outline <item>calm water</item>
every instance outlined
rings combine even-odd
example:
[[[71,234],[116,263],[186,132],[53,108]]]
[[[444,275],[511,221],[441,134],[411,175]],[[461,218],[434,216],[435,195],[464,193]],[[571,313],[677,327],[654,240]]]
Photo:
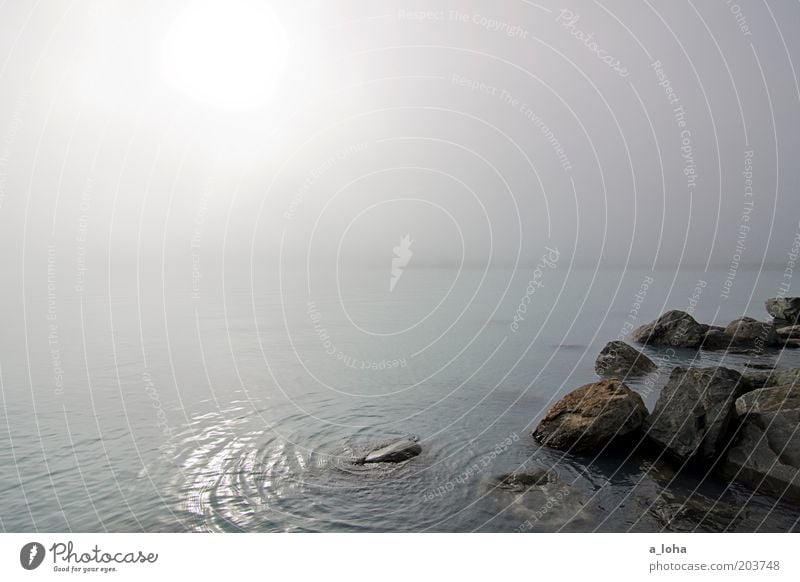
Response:
[[[17,307],[4,322],[1,348],[3,415],[0,419],[0,528],[6,531],[497,531],[688,530],[783,531],[798,528],[798,509],[709,478],[676,477],[670,466],[637,458],[598,460],[568,456],[539,447],[528,434],[550,404],[563,393],[594,379],[593,360],[606,341],[617,337],[627,319],[641,325],[668,308],[686,309],[698,279],[706,281],[695,312],[699,320],[721,322],[746,314],[763,319],[763,299],[776,294],[781,272],[738,272],[730,299],[719,295],[726,273],[579,270],[562,265],[544,271],[517,329],[511,327],[533,271],[408,269],[390,293],[388,268],[307,278],[303,273],[264,276],[255,285],[218,285],[206,278],[198,298],[192,298],[187,285],[160,281],[114,283],[110,296],[103,284],[77,295],[65,276],[48,292],[44,278],[29,279],[5,304]],[[349,460],[370,446],[406,433],[419,436],[424,453],[403,465],[355,466]],[[523,467],[552,467],[561,481],[521,497],[489,486],[491,476]],[[651,408],[669,369],[636,386]],[[800,354],[787,352],[760,358],[783,367],[800,366]],[[636,315],[636,297],[647,275],[654,277]],[[747,358],[729,355],[726,364],[740,369]],[[705,353],[695,364],[716,364],[719,358]],[[682,354],[684,364],[697,355]]]

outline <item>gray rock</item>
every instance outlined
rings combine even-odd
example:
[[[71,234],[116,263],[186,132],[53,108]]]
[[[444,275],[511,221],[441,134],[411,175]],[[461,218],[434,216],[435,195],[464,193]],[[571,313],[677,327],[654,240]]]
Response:
[[[790,325],[792,326],[787,326],[776,329],[776,333],[781,340],[800,339],[800,325]]]
[[[736,346],[751,346],[755,349],[760,350],[770,346],[778,346],[780,342],[774,326],[772,322],[762,322],[750,317],[743,317],[729,323],[725,330],[725,334],[731,337],[731,343]]]
[[[736,444],[727,452],[722,471],[728,476],[756,490],[776,496],[800,501],[800,426],[800,386],[795,384],[760,389],[747,393],[736,400],[735,410],[743,420]]]
[[[789,408],[800,408],[800,384],[788,384],[763,388],[748,392],[737,398],[735,405],[736,414],[740,416],[751,415],[754,419],[756,415],[763,415]],[[800,454],[800,448],[795,452]]]
[[[607,446],[621,443],[619,439],[639,430],[647,414],[647,410],[640,395],[630,389],[618,379],[608,379],[582,386],[568,394],[552,407],[538,425],[531,435],[541,443],[557,449],[579,452],[597,452]]]
[[[621,341],[612,341],[607,344],[599,354],[595,363],[595,371],[602,376],[613,376],[644,375],[654,371],[658,368],[653,361],[641,352]]]
[[[767,299],[765,303],[767,312],[777,320],[788,325],[795,325],[800,323],[800,297],[783,297],[777,298]]]
[[[685,312],[677,310],[672,310],[662,315],[658,319],[635,330],[631,335],[631,339],[639,343],[660,346],[695,348],[699,347],[705,338],[709,326],[697,322],[692,316]]]
[[[710,350],[722,350],[730,348],[732,339],[728,334],[726,334],[724,329],[715,329],[709,329],[706,334],[702,343],[703,349]]]
[[[791,368],[793,369],[762,371],[745,371],[742,375],[743,381],[748,385],[749,390],[793,384],[800,384],[800,368]]]
[[[714,460],[725,447],[734,412],[734,401],[749,388],[741,379],[741,375],[736,371],[720,367],[708,368],[679,368],[674,369],[667,383],[659,396],[653,412],[644,422],[648,437],[675,456],[681,459],[692,459]]]
[[[384,462],[398,463],[407,460],[420,454],[422,449],[416,438],[404,437],[375,449],[357,462],[361,464]]]
[[[778,336],[772,322],[762,322],[750,317],[743,317],[729,323],[724,329],[717,326],[710,326],[702,343],[702,349],[707,350],[725,350],[731,353],[740,353],[763,352],[766,348],[779,346],[783,343]]]

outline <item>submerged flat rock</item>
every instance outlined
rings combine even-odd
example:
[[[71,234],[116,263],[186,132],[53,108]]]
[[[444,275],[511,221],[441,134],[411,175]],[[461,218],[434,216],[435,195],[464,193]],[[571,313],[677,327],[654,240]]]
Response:
[[[558,482],[558,477],[556,473],[540,468],[531,468],[533,469],[520,470],[509,473],[503,473],[492,478],[491,482],[493,486],[514,491],[526,491],[533,487],[541,487]]]
[[[414,457],[420,454],[422,450],[421,446],[416,438],[408,437],[403,437],[370,452],[361,461],[362,463],[397,462],[401,462]]]

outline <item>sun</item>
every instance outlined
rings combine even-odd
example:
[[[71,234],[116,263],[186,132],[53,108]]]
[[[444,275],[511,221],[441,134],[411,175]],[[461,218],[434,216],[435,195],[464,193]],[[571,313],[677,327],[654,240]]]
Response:
[[[252,0],[204,0],[190,3],[177,17],[164,40],[163,67],[166,78],[181,93],[206,105],[228,109],[246,109],[264,106],[281,83],[281,76],[287,62],[288,43],[284,29],[276,16],[265,3]]]

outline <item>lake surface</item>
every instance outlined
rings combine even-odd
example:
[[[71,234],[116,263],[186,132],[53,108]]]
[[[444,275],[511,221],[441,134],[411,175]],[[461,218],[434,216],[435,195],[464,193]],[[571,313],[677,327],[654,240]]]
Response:
[[[667,309],[695,306],[698,320],[720,324],[745,314],[764,319],[763,300],[777,294],[783,271],[738,271],[729,298],[721,295],[728,272],[574,269],[563,263],[536,271],[533,264],[517,270],[441,269],[414,267],[412,263],[390,291],[390,269],[260,274],[253,283],[222,283],[208,276],[194,295],[184,272],[176,285],[169,279],[103,281],[76,292],[69,275],[53,274],[50,288],[41,273],[8,291],[7,306],[18,306],[5,321],[0,356],[3,415],[0,419],[0,529],[8,531],[777,531],[797,530],[800,509],[708,476],[678,476],[668,464],[637,457],[596,459],[566,455],[538,446],[529,433],[549,406],[565,393],[596,378],[592,363],[604,344],[626,330],[626,322],[641,326]],[[350,461],[369,447],[407,433],[419,436],[424,453],[403,464],[357,466]],[[490,477],[522,467],[551,468],[560,481],[523,497],[492,487]],[[651,409],[672,364],[715,365],[720,354],[681,353],[648,380],[633,384]],[[761,355],[758,361],[784,367],[800,366],[800,354],[788,351]],[[750,358],[730,355],[722,363],[740,369]]]

